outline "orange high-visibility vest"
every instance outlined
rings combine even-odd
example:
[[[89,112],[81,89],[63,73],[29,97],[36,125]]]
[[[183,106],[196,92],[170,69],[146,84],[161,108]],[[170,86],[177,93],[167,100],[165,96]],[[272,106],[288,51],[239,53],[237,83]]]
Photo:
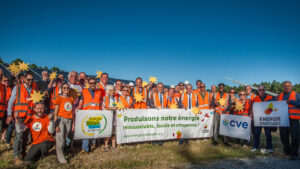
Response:
[[[253,101],[256,96],[255,94],[251,93],[251,94],[249,99],[252,103]]]
[[[210,94],[206,91],[205,90],[205,94],[204,99],[201,94],[200,92],[198,95],[198,105],[199,109],[209,109],[209,105],[211,100]]]
[[[193,93],[199,94],[200,90],[201,89],[197,89],[193,90]]]
[[[105,109],[109,109],[111,107],[110,104],[110,96],[105,96],[103,101],[105,105]],[[114,98],[117,103],[117,98],[114,97]]]
[[[186,91],[183,95],[182,93],[181,99],[182,105],[185,107],[183,108],[188,108],[188,97]],[[192,99],[191,98],[192,103],[192,107],[195,107],[197,103],[197,94],[193,93],[191,93]]]
[[[6,87],[6,107],[7,105],[11,95],[12,89],[10,87]]]
[[[226,93],[224,93],[222,98],[225,99],[225,106],[216,106],[216,112],[220,114],[222,114],[225,109],[226,111],[228,104],[228,102],[229,94],[225,92]],[[221,99],[220,94],[218,91],[214,96],[216,101],[219,101],[217,100]]]
[[[179,99],[178,98],[173,96],[172,98],[168,97],[167,98],[167,106],[169,109],[171,104],[176,104],[178,106]]]
[[[293,119],[300,120],[300,108],[297,107],[291,104],[288,104],[288,110],[290,119]],[[296,101],[296,92],[294,91],[293,90],[290,94],[289,98],[287,99],[290,101]],[[279,101],[283,101],[283,97],[284,93],[281,93],[278,97],[277,95],[277,100]]]
[[[33,110],[34,104],[33,102],[28,100],[30,97],[30,95],[31,94],[33,94],[33,91],[36,90],[36,85],[34,86],[33,84],[32,88],[31,93],[29,94],[27,91],[25,86],[23,84],[15,86],[17,87],[17,95],[14,106],[14,113],[18,113],[19,117],[22,118],[26,118],[26,116],[31,116],[33,114]]]
[[[82,110],[101,110],[102,108],[100,102],[101,104],[101,90],[95,90],[95,93],[93,98],[90,92],[88,88],[87,90],[86,88],[82,90],[83,100],[83,105]]]
[[[0,118],[3,118],[6,110],[7,105],[6,107],[6,89],[4,85],[2,84],[0,84]],[[0,127],[2,127],[1,125]]]
[[[54,112],[55,104],[54,106],[54,101],[57,97],[59,94],[59,87],[56,86],[52,92],[51,96],[50,107],[50,112]]]
[[[159,99],[159,95],[156,91],[154,94],[153,92],[153,100],[155,108],[159,108],[157,107],[163,108],[167,108],[167,94],[165,93],[163,93],[163,105],[161,105],[160,98]]]
[[[147,89],[145,88],[144,87],[141,93],[143,97],[143,100],[145,101],[141,102],[135,102],[135,99],[134,102],[134,109],[146,109],[147,107],[147,100],[146,102],[147,98]],[[137,87],[134,87],[133,92],[133,98],[135,94],[140,94],[140,93]]]
[[[124,96],[121,95],[121,96],[117,98],[118,103],[119,102],[122,102],[125,108],[130,108],[128,109],[132,108],[132,104],[133,102],[132,97],[128,96],[127,97],[125,100]]]
[[[104,97],[106,94],[105,88],[101,83],[100,81],[98,84],[97,82],[97,88],[100,88],[101,92],[101,96]]]
[[[267,95],[266,96],[264,101],[262,101],[259,95],[255,97],[254,96],[253,102],[263,102],[268,101],[273,99],[273,96]]]
[[[243,111],[239,111],[235,114],[238,115],[245,116],[249,116],[249,112],[251,107],[250,105],[251,105],[250,101],[251,102],[248,98],[244,104],[244,108]],[[237,103],[241,103],[241,99],[240,101],[238,98]]]
[[[181,94],[179,93],[174,93],[174,96],[173,97],[177,98],[179,100],[181,96]]]

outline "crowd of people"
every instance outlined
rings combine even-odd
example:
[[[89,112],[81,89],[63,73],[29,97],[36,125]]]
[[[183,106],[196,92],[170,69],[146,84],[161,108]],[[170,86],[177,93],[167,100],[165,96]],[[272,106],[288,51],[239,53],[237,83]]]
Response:
[[[200,80],[196,81],[195,89],[188,81],[184,82],[180,82],[175,86],[166,87],[163,83],[150,83],[145,85],[140,77],[136,78],[135,84],[131,82],[126,84],[120,80],[116,80],[114,85],[108,85],[109,75],[102,72],[99,83],[95,77],[88,77],[84,72],[78,73],[75,71],[71,71],[66,78],[61,73],[54,79],[50,80],[48,71],[43,71],[41,75],[43,80],[38,81],[34,81],[34,74],[28,71],[14,75],[11,77],[6,77],[0,68],[0,77],[1,81],[0,88],[0,130],[2,143],[9,147],[13,146],[13,157],[18,164],[21,160],[28,161],[35,161],[42,157],[46,156],[49,150],[55,145],[57,158],[60,163],[67,163],[65,156],[67,150],[72,149],[73,135],[75,127],[76,110],[112,110],[113,113],[117,108],[115,103],[122,102],[126,109],[170,109],[172,104],[181,109],[191,109],[195,107],[202,109],[214,109],[213,135],[212,144],[217,146],[219,133],[220,118],[222,114],[230,114],[240,116],[248,116],[253,119],[252,107],[255,102],[277,101],[286,100],[289,106],[290,123],[290,127],[280,127],[280,136],[283,146],[283,152],[293,160],[298,158],[299,132],[300,106],[300,95],[292,90],[292,83],[288,81],[283,83],[283,88],[284,92],[275,97],[266,94],[264,85],[259,86],[256,94],[253,93],[251,87],[247,86],[242,90],[237,93],[234,89],[230,89],[229,93],[225,92],[225,84],[212,85],[209,93],[206,89],[206,85]],[[252,122],[253,143],[251,151],[259,151],[260,147],[260,138],[262,127],[254,126]],[[272,132],[277,128],[267,127],[263,127],[265,132],[267,145],[264,153],[273,153]],[[114,121],[112,137],[104,139],[104,145],[105,151],[118,148],[116,144],[115,122]],[[81,139],[81,147],[83,153],[92,151],[97,144],[97,140]],[[34,91],[38,91],[44,94],[43,101],[35,103],[29,98]],[[250,146],[249,141],[235,139],[234,145],[241,144],[244,146]],[[232,146],[227,137],[222,137],[225,146]],[[142,97],[142,101],[136,102],[135,97],[139,93]],[[235,109],[237,104],[242,104],[244,109],[240,110]],[[188,140],[180,139],[179,144],[188,143]],[[28,152],[25,151],[29,141],[31,146]],[[15,133],[12,145],[11,144],[14,129]],[[154,142],[162,146],[164,142]],[[222,104],[220,100],[226,101]]]

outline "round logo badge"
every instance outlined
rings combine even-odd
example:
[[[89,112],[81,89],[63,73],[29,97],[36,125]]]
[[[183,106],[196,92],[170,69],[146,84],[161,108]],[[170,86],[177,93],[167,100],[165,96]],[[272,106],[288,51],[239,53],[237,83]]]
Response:
[[[36,122],[32,125],[32,129],[37,132],[41,131],[42,127],[42,124],[40,122]]]
[[[70,102],[66,102],[64,106],[65,110],[67,111],[71,111],[72,109],[72,104]]]

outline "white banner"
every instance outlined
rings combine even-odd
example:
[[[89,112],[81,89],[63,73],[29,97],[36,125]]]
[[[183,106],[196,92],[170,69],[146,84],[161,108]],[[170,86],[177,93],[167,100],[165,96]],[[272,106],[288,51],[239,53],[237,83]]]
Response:
[[[112,125],[113,113],[112,111],[100,110],[78,110],[76,113],[75,128],[75,132],[74,139],[84,139],[99,138],[110,137],[112,132]]]
[[[222,135],[237,138],[248,140],[250,140],[251,122],[251,118],[249,117],[236,115],[224,114],[221,116],[220,123],[220,127],[219,134]]]
[[[195,115],[192,110],[176,109],[163,109],[159,110],[155,109],[132,109],[134,110],[117,111],[117,144],[136,142],[140,142],[158,140],[176,139],[183,138],[199,138],[212,137],[213,133],[213,110],[201,110],[201,114]]]
[[[274,127],[278,127],[283,126],[287,127],[289,126],[289,122],[288,103],[287,105],[286,101],[271,101],[269,102],[255,102],[253,106],[253,112],[254,126],[259,126]]]

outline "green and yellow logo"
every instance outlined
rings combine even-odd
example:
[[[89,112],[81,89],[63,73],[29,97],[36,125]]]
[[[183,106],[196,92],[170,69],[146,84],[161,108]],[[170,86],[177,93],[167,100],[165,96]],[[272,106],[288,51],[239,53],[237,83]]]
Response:
[[[82,124],[82,129],[83,133],[89,136],[93,136],[96,133],[102,133],[106,128],[107,124],[107,120],[105,116],[106,115],[101,114],[101,115],[90,117],[92,116],[87,116],[83,119]]]

